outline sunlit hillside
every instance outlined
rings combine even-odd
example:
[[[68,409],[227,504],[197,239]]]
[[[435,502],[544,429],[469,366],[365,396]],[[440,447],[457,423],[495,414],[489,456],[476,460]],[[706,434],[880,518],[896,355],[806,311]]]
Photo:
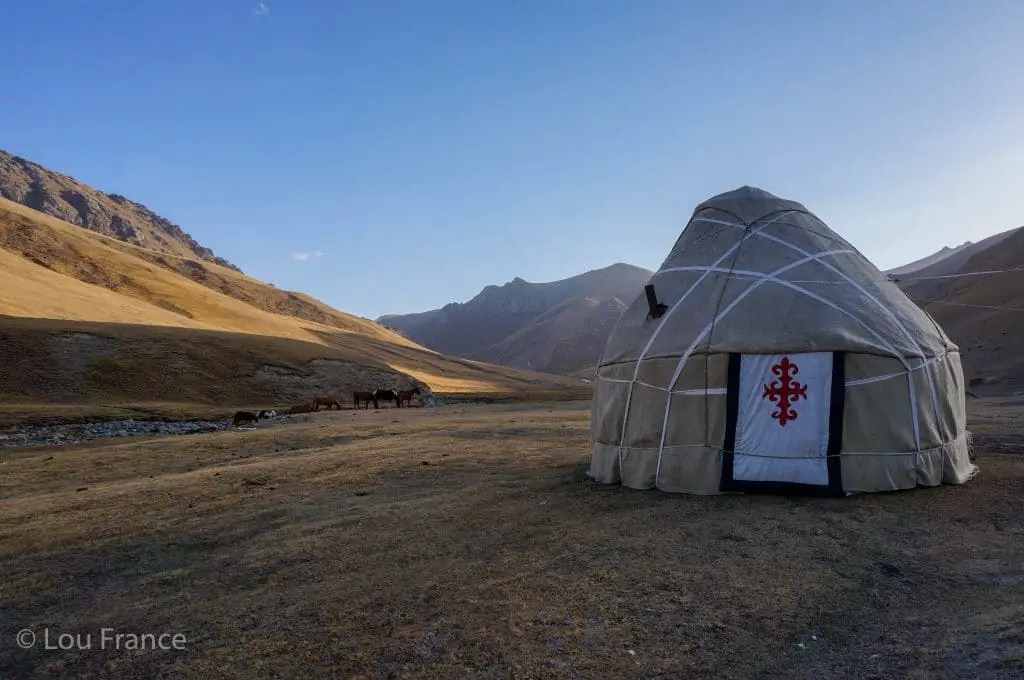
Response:
[[[103,236],[0,198],[0,300],[2,355],[6,376],[0,392],[8,401],[43,400],[60,402],[138,400],[245,402],[246,396],[263,401],[295,399],[310,391],[340,392],[422,383],[436,393],[515,394],[580,387],[576,381],[443,357],[371,321],[340,312],[312,298],[279,289],[217,264],[160,253]]]

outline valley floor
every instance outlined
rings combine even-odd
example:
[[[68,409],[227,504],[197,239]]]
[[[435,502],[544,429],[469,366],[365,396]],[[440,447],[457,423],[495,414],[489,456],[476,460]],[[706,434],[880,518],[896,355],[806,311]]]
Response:
[[[99,441],[68,447],[0,450],[0,558],[4,566],[0,620],[0,678],[124,677],[227,678],[684,678],[688,677],[883,678],[1024,677],[1024,475],[1019,404],[971,401],[971,426],[978,436],[980,475],[968,485],[829,500],[750,496],[691,497],[593,486],[584,479],[589,456],[588,403],[502,404],[310,414],[246,431]],[[118,633],[184,634],[183,651],[100,649],[102,628]],[[42,650],[47,629],[53,647],[59,634],[91,635],[91,650]],[[36,646],[25,652],[14,643],[19,629],[35,632]]]

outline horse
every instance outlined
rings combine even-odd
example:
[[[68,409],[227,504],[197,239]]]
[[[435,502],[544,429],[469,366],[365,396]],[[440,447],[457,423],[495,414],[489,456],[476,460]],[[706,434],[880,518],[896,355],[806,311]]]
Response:
[[[251,423],[257,418],[253,413],[246,411],[237,411],[233,417],[233,426],[236,427],[243,423]]]
[[[419,387],[415,387],[408,390],[401,390],[397,392],[399,407],[404,401],[411,407],[411,400],[413,395],[420,395],[421,391]]]
[[[394,401],[399,408],[401,405],[399,401],[398,394],[392,389],[379,389],[374,392],[375,401]]]
[[[331,410],[332,407],[336,406],[338,410],[342,410],[341,404],[334,397],[328,396],[318,396],[313,398],[311,405],[313,411],[318,411],[321,405],[326,406],[327,410]]]
[[[274,418],[278,415],[276,411],[272,410],[260,410],[256,416],[255,420],[260,421],[266,419],[270,419]]]
[[[355,408],[359,408],[360,400],[364,401],[368,410],[369,404],[372,400],[375,409],[379,409],[379,403],[375,392],[365,391],[355,391],[353,394]]]
[[[308,402],[304,403],[295,405],[288,410],[288,414],[306,413],[312,411],[312,407],[311,403]]]

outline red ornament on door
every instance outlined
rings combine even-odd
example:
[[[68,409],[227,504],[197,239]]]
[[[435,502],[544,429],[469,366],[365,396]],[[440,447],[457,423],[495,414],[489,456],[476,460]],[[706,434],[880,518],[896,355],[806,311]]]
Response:
[[[779,424],[784,427],[786,423],[798,418],[798,413],[792,408],[792,404],[801,399],[807,400],[807,386],[792,379],[799,371],[798,365],[790,361],[788,357],[784,357],[780,363],[772,366],[772,372],[781,378],[763,386],[764,390],[762,398],[778,404],[778,409],[771,414],[772,418],[778,420]]]

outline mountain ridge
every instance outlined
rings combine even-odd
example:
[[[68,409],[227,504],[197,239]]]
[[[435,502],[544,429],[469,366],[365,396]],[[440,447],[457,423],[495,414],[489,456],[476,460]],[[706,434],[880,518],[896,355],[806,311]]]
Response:
[[[1024,226],[998,233],[972,244],[909,274],[906,278],[892,277],[913,301],[927,311],[959,347],[965,376],[970,389],[977,393],[1005,394],[1024,390],[1024,360],[1017,349],[1020,337],[1024,337],[1024,274],[1020,267],[1024,258]]]
[[[68,175],[48,169],[32,161],[0,149],[0,196],[55,218],[128,243],[166,254],[190,257],[209,262],[240,272],[239,268],[199,243],[179,226],[146,207],[119,194],[99,191]]]
[[[570,374],[595,364],[622,309],[640,294],[653,271],[618,261],[611,265],[554,281],[534,283],[519,277],[500,285],[489,284],[467,302],[451,302],[439,308],[410,314],[391,314],[378,317],[377,321],[425,346],[446,354],[549,373]]]
[[[1022,230],[1024,227],[1017,227],[993,234],[977,242],[968,242],[957,248],[951,249],[942,257],[934,260],[922,267],[908,270],[911,266],[930,258],[924,258],[913,263],[885,272],[887,274],[898,280],[902,278],[913,279],[922,279],[926,277],[943,276],[969,271],[963,266],[976,256],[1006,241]],[[892,273],[901,270],[902,274]]]
[[[904,265],[891,269],[887,270],[883,273],[894,276],[904,275],[917,271],[935,264],[968,248],[976,244],[971,241],[967,241],[962,244],[954,247],[944,246],[939,250],[929,255]]]

